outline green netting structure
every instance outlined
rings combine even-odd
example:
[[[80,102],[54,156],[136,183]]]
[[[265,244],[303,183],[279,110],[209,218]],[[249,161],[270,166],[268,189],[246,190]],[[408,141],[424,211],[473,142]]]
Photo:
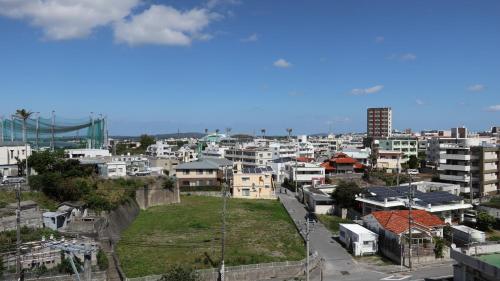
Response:
[[[19,141],[25,141],[24,136],[24,127],[26,131],[26,141],[30,143],[32,147],[36,149],[43,148],[60,148],[69,147],[92,148],[103,148],[106,144],[107,135],[106,118],[95,118],[91,117],[79,119],[72,119],[64,118],[53,115],[52,117],[46,118],[39,116],[30,117],[24,122],[21,118],[13,116],[10,118],[4,118],[0,119],[0,142]]]

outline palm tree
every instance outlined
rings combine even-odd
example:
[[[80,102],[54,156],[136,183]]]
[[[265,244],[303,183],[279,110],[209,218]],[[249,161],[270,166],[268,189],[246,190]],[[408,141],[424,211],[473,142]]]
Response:
[[[206,135],[207,133],[208,135],[208,129],[206,128],[204,130]]]
[[[218,129],[215,130],[216,134],[218,134],[220,130]]]
[[[229,135],[232,130],[232,128],[228,127],[226,129],[226,134],[229,138]]]
[[[26,182],[29,186],[29,176],[28,155],[27,135],[27,131],[26,120],[34,113],[25,109],[19,109],[17,110],[16,111],[15,116],[23,121],[22,125],[24,126],[22,127],[23,133],[23,141],[25,144],[26,166]]]
[[[262,137],[265,138],[266,129],[261,129]]]
[[[292,128],[287,128],[286,130],[288,134],[288,138],[290,141],[292,130]]]

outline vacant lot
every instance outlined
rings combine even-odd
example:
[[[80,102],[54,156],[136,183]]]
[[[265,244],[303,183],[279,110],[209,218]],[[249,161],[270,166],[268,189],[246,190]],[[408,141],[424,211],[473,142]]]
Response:
[[[343,219],[337,216],[327,215],[318,215],[318,217],[319,221],[333,233],[336,234],[339,232],[339,224],[342,223],[352,223],[352,221],[347,219]]]
[[[190,265],[196,268],[209,268],[218,266],[221,255],[221,221],[222,199],[213,197],[191,196],[183,196],[180,204],[156,207],[141,212],[132,225],[123,233],[122,238],[118,245],[117,250],[122,267],[128,277],[135,277],[163,273],[175,264]],[[236,265],[289,260],[299,260],[305,257],[304,245],[291,220],[279,201],[262,200],[228,199],[227,215],[226,250],[225,256],[226,265]]]

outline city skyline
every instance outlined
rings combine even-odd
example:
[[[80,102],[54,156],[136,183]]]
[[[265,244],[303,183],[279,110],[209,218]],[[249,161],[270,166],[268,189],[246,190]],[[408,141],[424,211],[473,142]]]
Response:
[[[143,133],[200,132],[231,127],[234,132],[251,133],[265,127],[268,134],[286,135],[285,128],[294,128],[294,134],[337,133],[366,131],[366,108],[390,106],[393,110],[393,127],[397,129],[446,129],[463,125],[474,131],[486,130],[500,121],[500,85],[496,77],[500,64],[500,3],[493,1],[472,2],[468,1],[413,2],[389,1],[351,1],[347,2],[317,1],[313,4],[308,1],[276,1],[256,2],[232,0],[188,1],[112,1],[69,8],[54,0],[50,6],[47,2],[27,1],[13,4],[9,1],[0,1],[0,62],[0,94],[3,98],[0,107],[0,115],[7,117],[18,108],[27,108],[48,117],[53,109],[61,117],[86,117],[92,111],[108,115],[110,135],[137,135]]]

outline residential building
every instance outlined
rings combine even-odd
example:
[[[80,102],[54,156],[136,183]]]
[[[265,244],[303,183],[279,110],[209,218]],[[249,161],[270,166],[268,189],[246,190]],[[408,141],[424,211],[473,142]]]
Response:
[[[409,158],[412,156],[418,157],[418,142],[416,138],[387,138],[385,139],[378,139],[374,141],[379,150],[393,151],[397,151],[402,153],[402,158]]]
[[[268,162],[272,159],[272,152],[269,148],[254,146],[248,146],[246,147],[238,147],[230,148],[226,150],[225,158],[231,161],[236,162],[241,162],[244,168],[251,167],[264,167],[268,166]]]
[[[307,135],[300,135],[298,137],[296,145],[297,145],[296,150],[296,157],[315,158],[315,154],[314,147],[312,143],[308,141],[308,139]]]
[[[19,142],[13,141],[15,142],[0,142],[0,176],[18,176],[18,165],[17,167],[18,158],[21,162],[31,155],[32,152],[31,147],[28,143],[27,147],[27,151],[25,143]]]
[[[472,184],[473,192],[479,196],[494,195],[500,193],[500,145],[496,146],[493,145],[489,146],[479,146],[471,147],[471,166]]]
[[[185,163],[188,162],[195,161],[198,159],[198,155],[197,152],[188,145],[185,145],[181,147],[174,153],[181,163]]]
[[[260,167],[242,168],[241,163],[236,163],[236,168],[233,172],[233,177],[232,196],[235,198],[262,199],[276,199],[275,188],[273,178],[273,171],[271,167]]]
[[[339,224],[339,239],[342,244],[353,253],[354,256],[372,255],[377,253],[378,249],[378,235],[360,225],[356,224]]]
[[[272,158],[273,160],[277,159],[286,158],[295,158],[296,156],[296,147],[294,143],[292,142],[274,142],[270,143],[269,148],[271,150],[272,154]]]
[[[309,212],[316,215],[321,214],[334,214],[334,207],[333,209],[334,203],[330,193],[329,195],[325,190],[326,188],[321,189],[314,187],[310,185],[305,185],[301,187],[298,187],[298,191],[297,193],[299,201],[305,204]],[[323,186],[325,185],[317,185],[317,187]]]
[[[392,109],[389,107],[382,108],[367,108],[367,133],[368,137],[390,137],[392,133]]]
[[[70,159],[77,158],[95,158],[110,157],[111,153],[106,149],[66,149],[65,152],[65,157]]]
[[[153,171],[156,170],[162,170],[162,174],[170,176],[175,176],[176,172],[175,170],[177,166],[180,162],[177,158],[157,158],[151,157],[150,159],[149,157],[150,166]]]
[[[456,262],[453,266],[453,281],[468,281],[472,280],[491,281],[496,281],[500,280],[500,244],[491,244],[489,245],[482,245],[468,249],[464,248],[460,249],[451,249],[450,256]]]
[[[341,150],[341,152],[350,157],[354,159],[358,162],[364,165],[371,165],[370,160],[371,149],[369,148],[361,148],[363,149],[355,148],[345,148]]]
[[[289,178],[296,182],[300,185],[310,185],[325,184],[325,168],[317,164],[311,163],[304,163],[300,162],[302,163],[297,163],[289,167],[290,174]]]
[[[150,162],[148,157],[140,155],[125,155],[123,156],[115,156],[111,157],[111,162],[125,162],[126,164],[127,175],[134,176],[142,176],[151,174]]]
[[[146,152],[146,154],[152,156],[160,158],[171,158],[176,157],[175,151],[173,151],[174,146],[173,146],[169,144],[165,141],[156,141],[156,143],[151,145],[147,147]]]
[[[127,166],[126,162],[118,161],[114,162],[107,162],[103,164],[98,164],[99,175],[103,177],[109,178],[113,178],[124,177],[127,175],[127,170],[126,166]]]
[[[182,192],[183,187],[207,187],[220,186],[224,178],[229,178],[232,171],[233,162],[222,158],[203,158],[203,159],[191,162],[184,163],[177,165],[176,172],[177,184]]]
[[[361,173],[365,170],[365,166],[354,159],[341,152],[342,153],[336,153],[331,159],[327,160],[320,165],[325,168],[325,174],[336,174],[343,173],[341,174],[350,173]]]
[[[417,186],[412,185],[413,191],[413,201],[412,208],[418,210],[423,210],[439,217],[447,223],[458,222],[464,222],[464,210],[472,209],[472,205],[464,202],[463,198],[446,191],[440,191],[429,186],[426,187],[421,185],[419,190]],[[367,187],[360,196],[356,198],[356,201],[361,203],[362,214],[366,215],[376,211],[386,211],[404,209],[408,207],[408,201],[409,186],[380,187]]]
[[[223,158],[225,157],[225,153],[228,148],[226,147],[219,146],[218,144],[214,143],[208,143],[204,150],[201,153],[201,157],[210,157]]]
[[[397,172],[401,168],[401,164],[408,162],[408,158],[404,158],[402,157],[403,153],[399,151],[385,150],[380,150],[380,148],[377,152],[378,156],[375,168],[380,169],[382,169],[389,173]]]
[[[411,210],[411,225],[409,222],[410,211],[406,210],[393,210],[391,211],[376,211],[363,217],[363,223],[365,227],[379,235],[379,249],[382,254],[388,258],[399,264],[408,265],[410,253],[408,244],[411,244],[411,255],[413,263],[435,261],[434,244],[435,237],[443,237],[443,228],[446,224],[439,217],[424,210]],[[411,243],[407,243],[410,239],[410,228],[411,230]]]

